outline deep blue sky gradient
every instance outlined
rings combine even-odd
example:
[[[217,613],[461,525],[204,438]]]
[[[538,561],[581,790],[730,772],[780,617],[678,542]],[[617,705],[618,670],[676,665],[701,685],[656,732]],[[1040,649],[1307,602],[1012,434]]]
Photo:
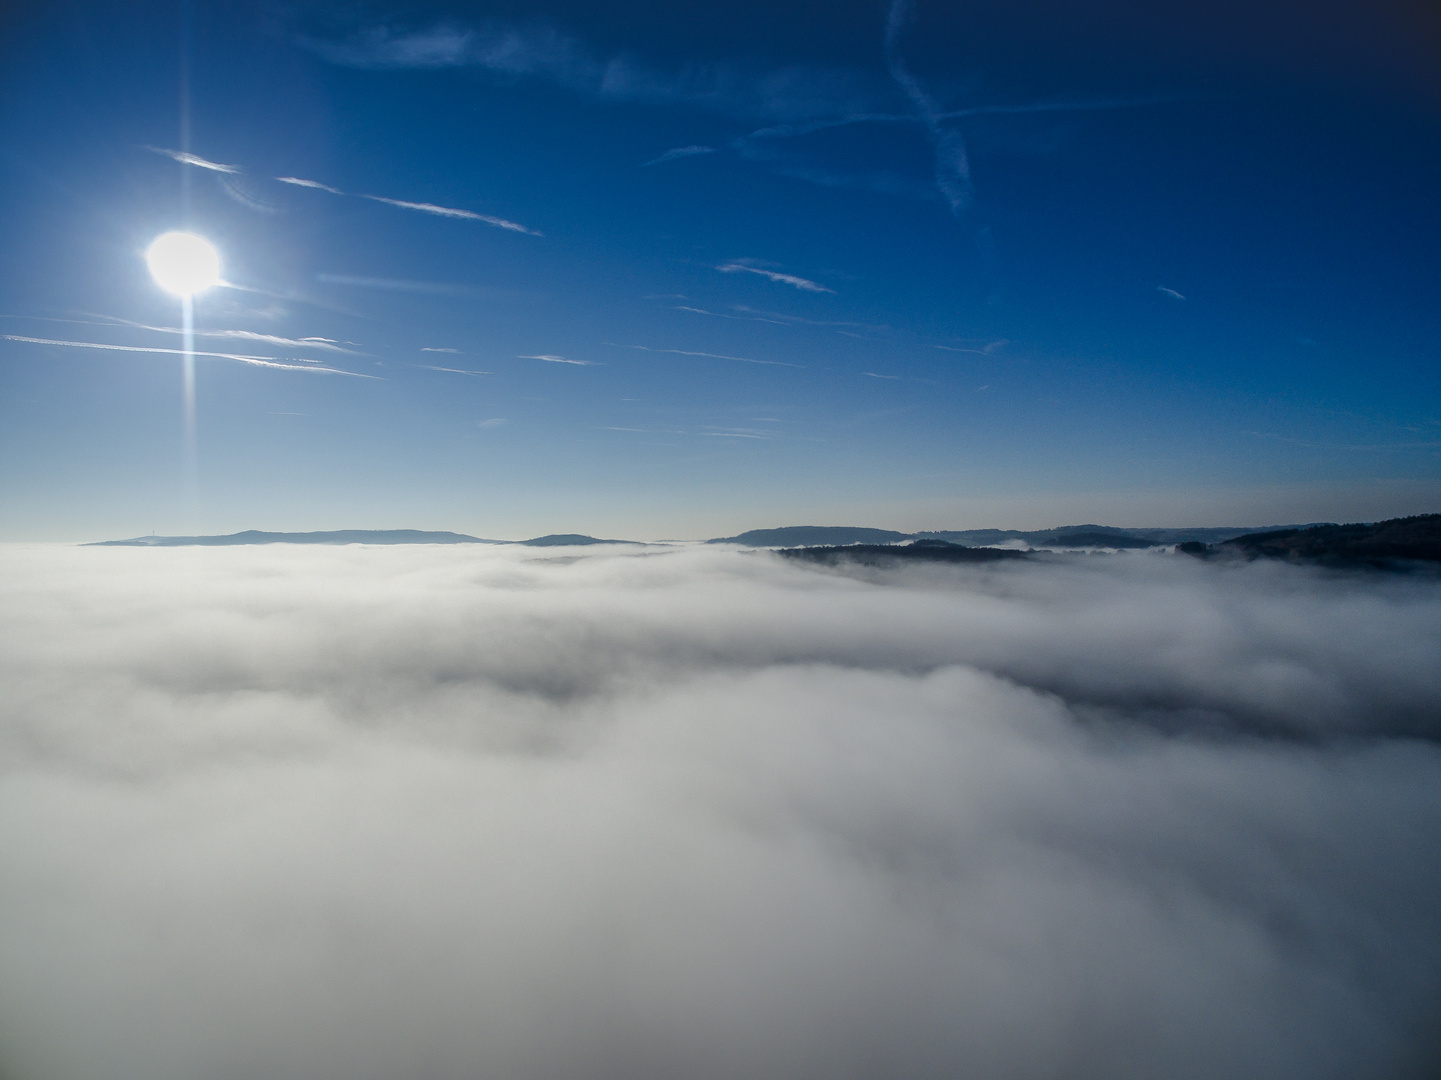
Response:
[[[140,254],[155,234],[185,224],[217,243],[231,284],[198,298],[199,329],[334,340],[349,352],[202,336],[197,349],[322,363],[369,379],[199,359],[198,484],[184,483],[179,357],[0,340],[0,530],[6,538],[98,538],[138,533],[351,527],[449,528],[502,538],[557,531],[681,538],[808,521],[918,528],[1049,525],[1084,519],[1123,524],[1244,524],[1381,517],[1441,508],[1441,416],[1437,359],[1441,234],[1441,70],[1436,19],[1418,4],[920,3],[904,18],[896,53],[941,118],[942,150],[885,54],[887,3],[105,4],[73,1],[12,9],[0,24],[0,206],[5,224],[0,334],[175,349],[179,305],[150,282]],[[461,209],[523,224],[539,236],[363,199],[367,195]],[[243,170],[229,174],[181,164],[151,148],[177,150],[188,96],[190,153]],[[936,161],[959,140],[970,162],[968,182]],[[277,182],[284,175],[332,185],[344,196]]]

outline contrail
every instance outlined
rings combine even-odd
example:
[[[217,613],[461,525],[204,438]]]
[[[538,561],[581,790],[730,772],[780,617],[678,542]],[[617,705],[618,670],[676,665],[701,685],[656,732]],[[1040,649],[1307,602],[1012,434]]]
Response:
[[[218,352],[198,351],[191,349],[173,349],[51,339],[4,334],[0,339],[35,344],[139,353],[210,357],[233,360],[256,366],[321,374],[332,374],[374,379],[378,377],[325,366],[319,361],[297,358],[305,361],[305,365],[282,362],[272,358]]]
[[[938,105],[904,64],[899,47],[900,34],[912,13],[911,0],[893,0],[887,21],[884,45],[884,55],[888,71],[912,102],[929,135],[935,159],[935,185],[949,204],[953,214],[958,216],[972,201],[973,189],[966,146],[959,131],[942,125],[943,115]]]

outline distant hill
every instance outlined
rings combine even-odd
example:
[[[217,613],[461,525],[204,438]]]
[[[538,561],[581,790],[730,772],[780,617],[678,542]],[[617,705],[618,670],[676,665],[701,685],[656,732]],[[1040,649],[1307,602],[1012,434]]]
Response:
[[[282,543],[335,545],[358,544],[386,545],[403,544],[503,544],[507,541],[490,540],[446,531],[395,530],[344,530],[289,533],[248,530],[240,533],[216,536],[146,536],[130,539],[98,542],[82,546],[118,546],[149,547],[250,545]]]
[[[1034,558],[1030,553],[1013,549],[970,547],[934,539],[921,539],[905,545],[871,544],[837,545],[780,549],[776,554],[789,559],[832,565],[851,563],[874,566],[882,566],[921,562],[970,563],[1022,560]]]
[[[515,542],[522,545],[542,547],[549,546],[579,546],[601,544],[631,544],[643,546],[642,542],[624,540],[602,539],[580,534],[550,534],[545,536]]]
[[[735,536],[708,540],[711,544],[730,543],[748,546],[776,546],[878,544],[911,539],[913,534],[873,528],[854,527],[792,526],[780,528],[751,530]]]
[[[1250,557],[1270,557],[1337,565],[1382,565],[1399,560],[1441,561],[1441,513],[1400,518],[1369,524],[1329,524],[1246,534],[1200,550],[1198,545],[1187,545],[1188,553],[1204,555],[1217,554],[1238,554]]]
[[[1213,544],[1256,530],[1252,527],[1180,528],[1144,528],[1126,529],[1093,524],[1084,524],[1029,531],[992,529],[904,532],[871,528],[803,526],[753,530],[730,537],[712,539],[706,542],[776,547],[895,543],[916,539],[935,539],[968,546],[987,546],[1019,542],[1034,547],[1087,547],[1140,548],[1172,545],[1188,541]],[[1295,528],[1299,526],[1277,526],[1274,528]]]

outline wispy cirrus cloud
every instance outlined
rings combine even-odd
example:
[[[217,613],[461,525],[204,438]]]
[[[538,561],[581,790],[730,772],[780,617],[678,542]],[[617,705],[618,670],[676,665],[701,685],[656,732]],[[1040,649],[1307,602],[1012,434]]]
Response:
[[[778,325],[787,325],[782,320],[757,316],[734,314],[723,312],[718,312],[687,305],[676,305],[673,310],[729,319],[766,322]]]
[[[324,284],[441,296],[464,297],[488,301],[506,301],[510,302],[533,299],[542,294],[523,290],[505,289],[488,286],[446,282],[436,282],[404,279],[382,278],[344,274],[318,273],[315,279]]]
[[[0,339],[43,345],[150,354],[185,355],[233,360],[254,366],[319,374],[330,374],[372,379],[377,377],[325,366],[324,362],[301,357],[277,358],[217,352],[123,345],[104,343],[49,339],[3,334]],[[301,361],[296,363],[284,360]]]
[[[967,347],[936,344],[932,347],[940,350],[989,356],[1009,344],[1009,339],[997,339],[979,347]]]
[[[788,324],[829,328],[845,328],[882,331],[890,328],[884,324],[869,324],[850,321],[813,319],[777,312],[754,309],[745,305],[738,304],[731,307],[741,316]]]
[[[199,329],[192,332],[195,337],[252,341],[284,348],[315,349],[353,355],[366,355],[344,347],[333,339],[315,336],[296,338],[237,329],[204,330]],[[173,335],[181,335],[186,332],[180,327],[154,325],[112,316],[105,316],[92,320],[56,320],[86,325],[117,326]]]
[[[318,181],[290,176],[281,176],[275,178],[278,182],[310,189],[319,190],[338,195],[347,194],[340,189],[325,184]]]
[[[941,193],[933,176],[927,183],[889,169],[863,171],[823,165],[802,149],[789,147],[784,144],[816,133],[862,125],[886,125],[923,128],[932,142],[939,123],[976,117],[1102,111],[1134,108],[1198,100],[1197,95],[1163,95],[1088,99],[1056,98],[1020,103],[989,103],[939,111],[939,105],[922,91],[933,111],[922,110],[908,114],[874,111],[773,124],[753,131],[732,141],[728,147],[743,159],[764,166],[776,174],[826,187],[870,191],[909,199],[934,200]],[[945,132],[956,144],[950,146],[952,173],[964,159],[953,156],[957,149],[965,155],[960,132]],[[900,69],[915,89],[921,88],[902,63]]]
[[[662,72],[623,54],[602,55],[579,39],[546,25],[522,26],[491,19],[474,25],[443,24],[406,28],[389,25],[365,25],[340,36],[311,33],[297,34],[298,43],[333,63],[360,68],[476,68],[507,79],[530,78],[551,82],[574,92],[607,100],[686,106],[732,115],[787,119],[849,114],[874,109],[884,95],[875,78],[860,70],[802,65],[766,69],[741,61],[689,64],[673,73]]]
[[[1157,291],[1174,299],[1183,301],[1187,299],[1183,294],[1176,290],[1168,287],[1157,285]]]
[[[670,348],[658,348],[632,344],[608,343],[623,348],[629,348],[647,352],[729,360],[761,365],[776,366],[782,366],[800,369],[802,365],[785,362],[744,357],[700,351],[674,349]]]
[[[427,370],[448,373],[453,373],[471,376],[488,376],[493,374],[492,372],[479,370],[461,369],[443,366],[422,364],[414,364],[410,366]]]
[[[650,166],[683,158],[716,153],[716,148],[702,145],[691,145],[671,149],[652,159],[643,163],[641,167]]]
[[[197,331],[196,336],[209,338],[246,340],[286,348],[307,348],[353,355],[361,355],[354,350],[343,347],[331,339],[314,337],[300,338],[293,338],[244,330],[218,330],[214,331]],[[177,329],[171,332],[184,333]]]
[[[458,354],[459,350],[454,348],[444,347],[422,347],[419,351],[426,352],[453,354]]]
[[[900,48],[900,36],[912,13],[912,0],[892,0],[885,31],[883,51],[887,68],[897,84],[911,101],[928,134],[934,154],[934,178],[937,189],[947,201],[954,215],[958,215],[972,201],[973,189],[967,151],[963,137],[957,128],[943,126],[944,115],[938,104],[904,63]]]
[[[579,366],[593,366],[598,362],[587,360],[570,358],[554,354],[534,354],[530,355],[518,355],[517,358],[538,360],[553,363],[567,364]]]
[[[782,326],[801,326],[834,329],[839,333],[847,333],[847,329],[859,330],[880,333],[891,329],[887,324],[869,324],[850,321],[809,319],[784,313],[756,309],[736,303],[730,312],[716,311],[689,305],[674,305],[672,310],[734,320],[753,321]]]
[[[431,203],[397,199],[389,197],[360,193],[357,197],[401,208],[452,219],[473,220],[499,228],[539,237],[543,234],[519,223],[500,217],[460,208],[455,208]],[[317,181],[288,176],[275,178],[279,182],[341,196],[347,196],[346,191]]]
[[[238,166],[214,162],[188,152],[152,146],[146,146],[147,150],[170,158],[178,163],[220,173],[235,174],[241,173],[242,169]]]
[[[706,437],[763,440],[767,440],[775,437],[773,433],[751,429],[713,427],[698,433]]]
[[[533,236],[542,236],[543,234],[518,223],[499,217],[483,214],[468,210],[448,207],[430,203],[409,201],[374,195],[364,194],[359,197],[393,206],[447,218],[479,221],[500,228]]]
[[[542,233],[509,219],[465,209],[370,194],[358,193],[353,196],[401,208],[447,218],[476,221],[506,230],[539,237]],[[157,147],[145,147],[154,152],[167,156],[180,163],[222,173],[237,174],[244,172],[240,166],[216,163],[189,153]],[[292,176],[276,176],[275,180],[280,183],[345,197],[353,197],[342,189],[314,180]]]
[[[718,265],[715,269],[723,273],[737,273],[744,272],[758,275],[776,283],[789,285],[803,291],[822,293],[834,293],[835,290],[814,281],[798,276],[751,265],[746,260],[738,260]]]

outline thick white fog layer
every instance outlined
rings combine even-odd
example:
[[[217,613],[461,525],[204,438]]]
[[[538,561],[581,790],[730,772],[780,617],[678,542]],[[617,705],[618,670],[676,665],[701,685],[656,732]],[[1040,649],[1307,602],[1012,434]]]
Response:
[[[0,549],[0,1075],[6,1080],[353,1080],[747,1078],[1423,1078],[1441,1071],[1441,587],[1434,578],[1327,573],[1274,564],[1222,566],[1162,555],[1079,556],[1051,563],[843,574],[731,549],[308,548],[124,549],[23,546]]]

